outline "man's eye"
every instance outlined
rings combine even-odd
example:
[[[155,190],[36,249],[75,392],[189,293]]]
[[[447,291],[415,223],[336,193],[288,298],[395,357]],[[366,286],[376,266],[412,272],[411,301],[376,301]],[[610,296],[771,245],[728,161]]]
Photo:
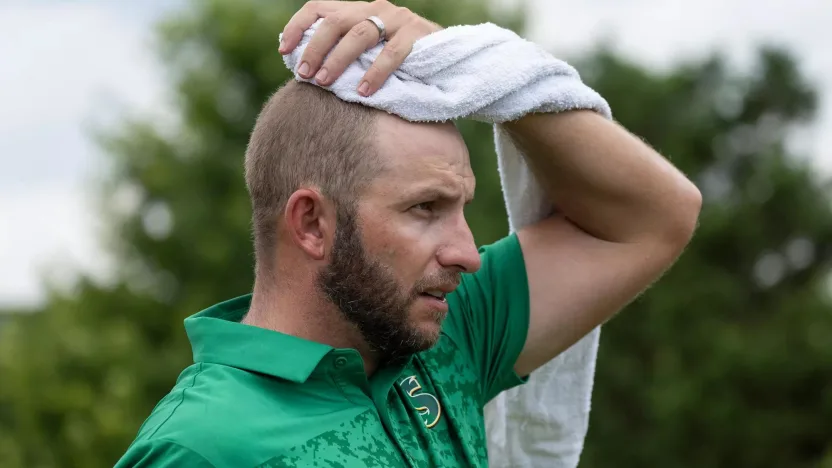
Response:
[[[425,211],[429,212],[433,211],[433,203],[431,202],[424,202],[413,206],[413,208],[421,211]]]

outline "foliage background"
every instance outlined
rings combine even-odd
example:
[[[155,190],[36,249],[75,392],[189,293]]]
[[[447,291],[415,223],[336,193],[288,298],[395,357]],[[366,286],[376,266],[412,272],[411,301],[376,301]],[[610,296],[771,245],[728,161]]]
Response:
[[[609,100],[617,120],[665,154],[701,187],[706,200],[697,236],[680,262],[648,292],[604,328],[590,430],[581,467],[657,466],[832,467],[832,309],[828,283],[832,236],[829,181],[820,179],[801,155],[792,154],[787,143],[792,132],[813,119],[817,97],[788,51],[761,47],[755,70],[741,74],[719,56],[684,64],[667,73],[653,72],[601,48],[586,56],[569,58],[586,80]],[[250,291],[253,265],[249,229],[250,210],[242,176],[242,157],[251,127],[263,102],[289,75],[276,49],[276,34],[303,2],[299,0],[194,0],[159,26],[158,37],[179,113],[174,127],[151,119],[125,119],[117,131],[96,135],[107,155],[107,177],[100,181],[99,200],[110,230],[105,240],[119,268],[106,285],[79,274],[74,289],[52,291],[45,306],[35,314],[9,314],[0,325],[0,467],[111,467],[130,443],[143,419],[192,357],[181,320],[209,305]],[[491,243],[507,232],[490,126],[461,122],[478,180],[477,200],[466,213],[479,244]],[[404,0],[397,2],[443,25],[491,21],[523,33],[521,12],[494,12],[479,0]],[[137,194],[141,203],[129,211],[112,202],[125,191]]]

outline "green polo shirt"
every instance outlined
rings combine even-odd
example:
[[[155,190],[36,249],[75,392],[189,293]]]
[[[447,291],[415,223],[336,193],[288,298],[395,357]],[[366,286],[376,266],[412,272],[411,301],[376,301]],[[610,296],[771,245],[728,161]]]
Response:
[[[512,235],[481,249],[482,267],[477,273],[464,275],[459,288],[448,297],[449,312],[436,345],[396,367],[381,368],[368,379],[360,355],[354,349],[342,349],[239,323],[250,305],[250,295],[220,303],[185,320],[185,327],[193,348],[194,364],[185,369],[168,395],[157,404],[117,467],[449,467],[484,467],[488,465],[482,406],[500,392],[524,382],[512,369],[526,339],[529,320],[529,295],[525,266],[517,237]]]

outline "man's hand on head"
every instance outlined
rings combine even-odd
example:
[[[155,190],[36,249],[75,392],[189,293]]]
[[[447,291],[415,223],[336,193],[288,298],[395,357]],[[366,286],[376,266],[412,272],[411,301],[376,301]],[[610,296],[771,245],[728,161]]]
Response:
[[[332,83],[365,51],[379,43],[379,32],[375,24],[366,19],[375,15],[384,23],[387,42],[380,54],[359,83],[358,92],[364,96],[369,96],[378,90],[392,73],[403,63],[417,40],[441,29],[439,25],[417,15],[406,8],[397,6],[386,0],[377,0],[372,2],[349,1],[311,1],[305,4],[292,18],[284,29],[279,50],[280,54],[288,54],[297,47],[305,31],[320,18],[324,20],[312,37],[302,56],[298,72],[303,78],[315,77],[316,83],[326,86]]]

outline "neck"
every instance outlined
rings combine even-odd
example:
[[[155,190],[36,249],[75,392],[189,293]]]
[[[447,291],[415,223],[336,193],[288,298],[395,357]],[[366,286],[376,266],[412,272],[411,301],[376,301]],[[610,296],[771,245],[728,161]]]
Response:
[[[347,348],[356,349],[362,357],[367,375],[371,375],[377,368],[378,358],[370,349],[357,327],[343,316],[336,306],[323,296],[313,282],[309,282],[305,285],[299,284],[279,284],[262,281],[258,278],[255,283],[250,309],[242,321],[243,324],[260,327],[338,348]]]

